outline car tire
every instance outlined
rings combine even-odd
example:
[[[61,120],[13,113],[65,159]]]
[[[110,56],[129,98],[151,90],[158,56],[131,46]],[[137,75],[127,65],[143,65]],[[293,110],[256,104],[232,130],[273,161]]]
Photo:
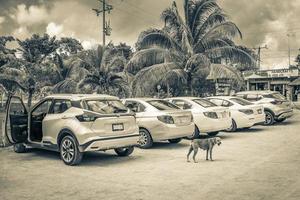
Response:
[[[226,131],[231,132],[235,132],[237,130],[237,126],[235,120],[232,119],[232,123],[231,127],[226,130]]]
[[[149,148],[153,145],[153,141],[150,132],[145,129],[141,128],[139,131],[140,137],[138,143],[139,143],[139,147],[143,149],[145,149]]]
[[[76,141],[72,136],[67,135],[61,140],[60,147],[60,152],[61,158],[66,165],[72,165],[70,166],[77,165],[81,162],[83,155],[83,153],[79,151],[77,142]]]
[[[118,148],[114,149],[114,150],[118,156],[119,156],[123,157],[128,156],[133,153],[134,149],[134,147],[125,147],[123,148]]]
[[[192,135],[185,138],[191,140],[200,138],[200,132],[197,126],[196,125],[194,131]]]
[[[14,152],[19,153],[25,153],[26,151],[26,146],[24,144],[20,143],[18,144],[16,144],[12,147],[14,148]]]
[[[168,143],[175,144],[179,143],[182,139],[180,138],[176,138],[178,139],[171,139],[167,140],[170,142]]]
[[[212,132],[206,134],[209,136],[215,136],[219,134],[219,132],[217,131],[216,132]]]
[[[282,118],[284,119],[276,119],[274,120],[278,123],[280,123],[286,120],[286,118]]]
[[[265,120],[264,125],[269,126],[274,124],[274,115],[269,111],[265,111]]]

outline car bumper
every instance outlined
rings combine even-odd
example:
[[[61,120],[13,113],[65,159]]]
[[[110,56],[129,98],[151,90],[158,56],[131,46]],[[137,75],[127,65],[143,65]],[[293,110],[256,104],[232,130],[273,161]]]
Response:
[[[254,125],[263,124],[265,120],[265,115],[263,114],[258,114],[260,115],[255,115],[245,116],[234,119],[237,125],[237,128],[246,128],[254,126]]]
[[[278,114],[279,115],[275,116],[275,119],[279,119],[277,120],[289,118],[292,116],[293,116],[293,110],[291,110]]]
[[[118,136],[108,137],[98,137],[90,138],[90,141],[87,142],[79,146],[79,148],[80,152],[95,151],[99,151],[112,149],[126,147],[132,146],[136,146],[138,143],[139,137],[139,133],[134,133],[134,134]]]
[[[202,133],[208,133],[222,131],[227,129],[230,128],[231,124],[232,124],[232,120],[231,118],[221,119],[212,119],[206,118],[208,119],[203,119],[195,120],[195,124],[196,124],[201,134]]]
[[[181,126],[177,126],[173,124],[167,124],[159,123],[157,126],[153,127],[149,130],[151,134],[153,141],[158,141],[172,139],[188,137],[192,135],[194,131],[195,127],[195,125],[196,124],[192,123],[189,125]]]

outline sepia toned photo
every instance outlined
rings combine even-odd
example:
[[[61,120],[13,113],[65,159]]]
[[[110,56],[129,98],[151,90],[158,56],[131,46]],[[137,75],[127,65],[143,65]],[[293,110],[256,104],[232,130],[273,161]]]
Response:
[[[300,57],[300,0],[102,0],[0,0],[0,200],[7,200],[70,200],[94,199],[121,200],[194,200],[198,199],[213,200],[300,200]]]

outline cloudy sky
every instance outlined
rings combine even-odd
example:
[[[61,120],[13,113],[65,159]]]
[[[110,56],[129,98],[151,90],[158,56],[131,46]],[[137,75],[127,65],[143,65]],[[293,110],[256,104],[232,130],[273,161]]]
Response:
[[[243,33],[243,40],[236,42],[251,48],[267,45],[268,49],[262,50],[262,65],[264,69],[273,68],[280,68],[288,66],[288,34],[290,35],[291,59],[293,63],[300,47],[300,0],[223,0],[218,0],[220,4],[232,21],[236,23]],[[97,18],[90,8],[97,8],[98,0],[93,0],[0,0],[0,35],[12,35],[18,38],[23,39],[34,33],[47,33],[51,35],[75,37],[80,40],[85,48],[90,48],[96,43],[101,42],[100,22],[101,18]],[[160,19],[160,13],[166,8],[171,5],[172,0],[108,0],[115,8],[108,16],[113,29],[112,34],[108,39],[116,43],[125,42],[133,46],[140,32],[148,28],[153,27],[159,28],[163,25]],[[182,8],[182,0],[176,0],[179,8]]]

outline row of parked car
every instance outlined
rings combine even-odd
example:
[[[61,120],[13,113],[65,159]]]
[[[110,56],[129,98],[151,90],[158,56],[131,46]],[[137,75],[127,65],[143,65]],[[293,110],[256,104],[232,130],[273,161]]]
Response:
[[[204,134],[215,136],[221,131],[235,131],[242,128],[250,128],[257,124],[271,125],[276,122],[281,122],[293,115],[293,110],[290,103],[283,98],[279,93],[268,91],[242,92],[234,96],[219,96],[206,98],[192,97],[180,97],[164,99],[142,98],[125,99],[121,100],[116,97],[104,95],[85,95],[81,94],[67,95],[53,95],[46,97],[38,102],[28,111],[21,98],[14,96],[9,97],[6,106],[6,115],[4,119],[2,129],[10,144],[14,146],[15,152],[20,153],[25,152],[27,147],[40,148],[60,152],[61,157],[66,165],[78,165],[82,159],[83,153],[91,151],[102,151],[113,149],[120,156],[129,156],[133,151],[135,146],[142,148],[150,148],[153,142],[167,140],[171,143],[178,143],[183,138],[198,138]]]

